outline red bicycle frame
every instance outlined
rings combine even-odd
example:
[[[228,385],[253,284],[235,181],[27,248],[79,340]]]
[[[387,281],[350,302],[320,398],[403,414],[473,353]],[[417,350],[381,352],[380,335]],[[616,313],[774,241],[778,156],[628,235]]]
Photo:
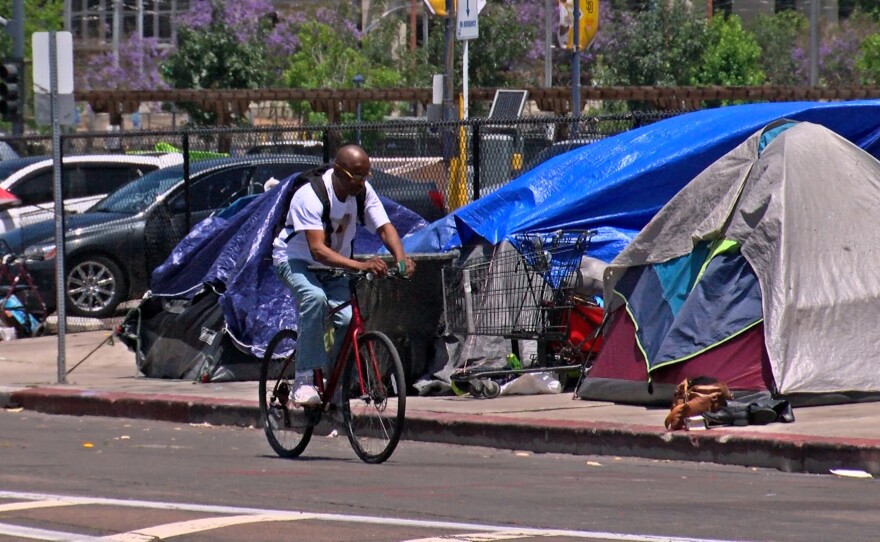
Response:
[[[346,364],[345,362],[348,356],[349,348],[353,349],[355,359],[360,360],[360,353],[358,349],[357,337],[365,332],[356,291],[356,282],[349,280],[350,297],[348,301],[330,309],[327,317],[328,321],[337,313],[350,306],[352,310],[352,315],[341,346],[334,364],[332,372],[325,387],[323,383],[323,372],[321,368],[314,369],[314,380],[325,405],[330,405],[332,397]],[[356,363],[360,391],[361,396],[365,394],[363,370],[360,363]],[[374,355],[370,352],[371,369],[378,375],[379,371]]]

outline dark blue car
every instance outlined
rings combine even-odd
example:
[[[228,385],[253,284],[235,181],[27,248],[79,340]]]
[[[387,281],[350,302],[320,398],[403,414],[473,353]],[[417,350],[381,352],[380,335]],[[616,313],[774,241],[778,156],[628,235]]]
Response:
[[[263,192],[263,183],[271,178],[281,179],[317,165],[318,161],[301,156],[270,155],[194,162],[190,165],[189,221],[186,214],[187,204],[184,188],[184,171],[182,165],[167,167],[141,177],[109,195],[87,211],[66,217],[66,252],[64,280],[67,312],[74,315],[93,317],[105,317],[113,314],[121,302],[142,296],[148,289],[151,271],[164,261],[193,225],[242,196]],[[54,221],[44,221],[10,231],[0,236],[15,254],[23,254],[30,259],[28,268],[46,303],[53,309],[56,302]]]

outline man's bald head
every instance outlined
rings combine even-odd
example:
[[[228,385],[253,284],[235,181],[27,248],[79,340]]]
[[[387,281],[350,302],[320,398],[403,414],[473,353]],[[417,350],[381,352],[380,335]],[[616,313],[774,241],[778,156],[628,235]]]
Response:
[[[370,161],[368,155],[360,146],[352,144],[341,147],[336,154],[334,166],[334,188],[337,192],[337,196],[342,200],[349,195],[356,195],[364,191],[366,179],[370,174]]]
[[[370,169],[370,162],[367,153],[360,146],[353,144],[342,146],[335,155],[335,162],[348,171],[355,174],[367,174]]]

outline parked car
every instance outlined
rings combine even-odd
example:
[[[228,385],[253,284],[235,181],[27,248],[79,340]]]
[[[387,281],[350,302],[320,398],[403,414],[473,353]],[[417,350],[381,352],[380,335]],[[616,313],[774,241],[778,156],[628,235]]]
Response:
[[[278,154],[293,155],[303,155],[310,156],[322,159],[324,155],[324,147],[322,141],[312,140],[296,140],[294,141],[282,141],[257,144],[247,150],[245,154],[250,155]]]
[[[66,223],[65,297],[68,314],[101,318],[112,315],[121,302],[139,297],[148,290],[151,271],[163,262],[186,232],[184,178],[183,165],[177,165],[161,169],[135,180],[109,195],[86,212],[68,217]],[[282,179],[317,164],[272,155],[193,162],[190,166],[190,224],[193,225],[242,196],[263,191],[263,184],[271,178]],[[24,254],[31,260],[28,266],[31,276],[50,308],[55,309],[55,259],[54,221],[43,221],[0,234],[0,247],[4,240],[16,254]]]
[[[415,179],[396,174],[390,173],[384,169],[399,168],[425,161],[424,158],[383,158],[375,157],[370,160],[373,164],[371,183],[378,193],[406,207],[430,222],[445,216],[446,211],[442,195],[433,181],[425,179]],[[257,144],[246,151],[246,155],[269,155],[278,154],[303,156],[307,159],[323,159],[323,142],[314,140],[298,140],[292,141]]]
[[[24,168],[39,161],[46,160],[47,156],[35,156],[29,157],[19,158],[0,160],[0,182],[1,182],[11,175]]]
[[[576,139],[556,142],[545,148],[536,154],[528,162],[521,171],[520,174],[524,173],[543,163],[551,158],[602,139],[605,136],[594,134],[588,136]]]
[[[373,168],[370,182],[377,193],[390,199],[414,212],[430,223],[446,215],[442,194],[436,189],[436,185],[433,181],[416,180],[392,174]]]
[[[64,195],[65,212],[72,213],[83,211],[111,192],[133,180],[162,167],[182,163],[182,154],[167,154],[159,156],[120,155],[77,155],[63,158],[61,182]],[[1,188],[16,196],[20,203],[16,206],[6,206],[0,210],[0,233],[25,225],[54,217],[54,171],[52,158],[45,158],[32,163],[27,163],[29,159],[14,160],[13,167],[21,162],[23,166],[5,177],[0,184]]]

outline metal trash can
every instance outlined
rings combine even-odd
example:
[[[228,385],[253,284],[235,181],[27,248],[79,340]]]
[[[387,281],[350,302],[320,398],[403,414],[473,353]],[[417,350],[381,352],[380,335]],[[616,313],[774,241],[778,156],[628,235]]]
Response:
[[[432,350],[439,331],[442,327],[443,305],[442,268],[459,258],[457,251],[446,253],[422,254],[410,255],[416,263],[416,271],[411,279],[406,281],[390,280],[381,280],[370,283],[363,281],[359,284],[359,295],[366,328],[383,332],[390,337],[399,351],[404,368],[407,384],[411,385],[424,374],[433,355]]]

